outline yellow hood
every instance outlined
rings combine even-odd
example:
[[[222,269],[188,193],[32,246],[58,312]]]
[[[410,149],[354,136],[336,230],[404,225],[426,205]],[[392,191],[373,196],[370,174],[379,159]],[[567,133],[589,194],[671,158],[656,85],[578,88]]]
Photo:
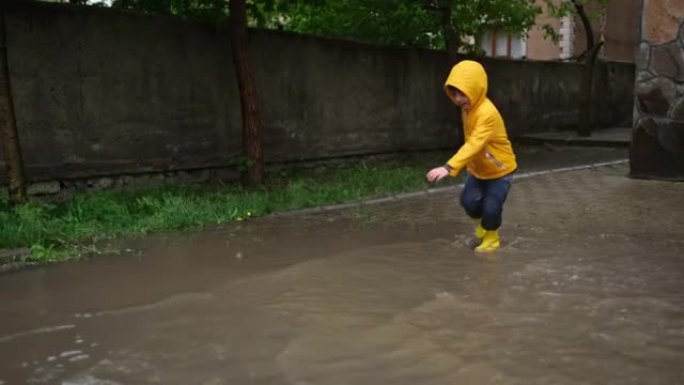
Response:
[[[480,179],[496,179],[512,173],[517,167],[516,158],[509,140],[503,119],[496,107],[487,97],[488,81],[486,73],[481,64],[468,60],[464,60],[455,65],[452,69],[445,83],[445,87],[452,86],[458,89],[468,97],[470,105],[467,111],[462,111],[462,118],[465,143],[447,163],[451,169],[451,175],[455,176],[465,166],[470,174]]]
[[[453,67],[447,79],[444,87],[446,92],[446,86],[452,86],[458,89],[468,97],[471,105],[471,109],[476,107],[485,100],[488,87],[488,82],[487,75],[482,65],[474,61],[464,60]]]

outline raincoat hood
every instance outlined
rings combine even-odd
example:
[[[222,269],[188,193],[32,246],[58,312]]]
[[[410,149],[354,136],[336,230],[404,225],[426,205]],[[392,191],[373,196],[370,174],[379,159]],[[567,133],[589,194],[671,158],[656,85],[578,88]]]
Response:
[[[494,104],[487,98],[488,82],[486,73],[482,65],[474,61],[464,60],[453,66],[444,86],[447,95],[455,105],[459,105],[446,88],[451,85],[461,91],[469,100],[469,106],[461,109],[461,115],[465,142],[454,156],[446,162],[452,176],[456,176],[462,168],[466,167],[469,174],[477,178],[485,180],[500,178],[511,173],[517,169],[516,158],[511,145],[502,116]]]
[[[482,65],[477,62],[469,60],[463,60],[453,67],[447,79],[444,87],[447,92],[447,86],[453,86],[465,94],[468,98],[472,109],[483,102],[486,98],[488,83],[487,75]]]

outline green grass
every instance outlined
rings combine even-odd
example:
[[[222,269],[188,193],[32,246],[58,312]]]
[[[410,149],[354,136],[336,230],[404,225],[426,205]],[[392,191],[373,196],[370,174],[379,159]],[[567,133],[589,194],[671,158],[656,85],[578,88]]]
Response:
[[[424,175],[428,168],[444,161],[444,154],[431,154],[416,158],[410,157],[400,161],[381,161],[331,169],[324,172],[299,171],[288,174],[268,174],[267,183],[257,188],[245,189],[237,185],[163,186],[152,188],[132,190],[104,191],[78,194],[63,202],[35,200],[10,209],[5,196],[0,203],[5,209],[0,210],[0,249],[31,248],[30,261],[51,261],[67,259],[96,252],[99,241],[116,237],[192,228],[244,220],[274,212],[355,201],[428,188]]]

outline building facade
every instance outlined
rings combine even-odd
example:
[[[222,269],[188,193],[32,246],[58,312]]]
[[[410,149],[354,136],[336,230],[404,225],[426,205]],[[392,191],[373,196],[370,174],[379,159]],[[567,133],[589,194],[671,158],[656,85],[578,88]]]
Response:
[[[536,0],[537,5],[542,8],[542,13],[538,16],[536,25],[529,31],[527,36],[512,36],[500,33],[490,33],[485,35],[481,41],[481,47],[488,56],[518,59],[525,58],[535,60],[562,60],[574,58],[582,54],[586,49],[586,33],[583,25],[578,17],[567,16],[561,19],[551,16],[543,0]],[[635,56],[638,37],[636,32],[639,25],[639,0],[611,0],[605,9],[601,9],[596,2],[588,2],[585,7],[587,13],[590,19],[595,37],[595,41],[604,43],[599,56],[607,60],[626,61],[633,61]],[[546,37],[543,29],[543,25],[550,25],[558,34],[560,39],[557,43]]]
[[[642,0],[641,24],[639,30],[639,41],[636,65],[636,77],[634,127],[630,152],[630,172],[633,177],[678,180],[684,180],[684,0]]]

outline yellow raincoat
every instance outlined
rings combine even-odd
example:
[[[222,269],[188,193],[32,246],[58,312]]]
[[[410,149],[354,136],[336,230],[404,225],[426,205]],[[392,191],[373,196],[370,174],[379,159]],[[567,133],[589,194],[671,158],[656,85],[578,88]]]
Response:
[[[453,86],[466,95],[470,102],[470,107],[467,111],[463,108],[462,115],[465,143],[447,163],[452,168],[450,172],[451,176],[456,176],[465,165],[469,174],[479,179],[497,179],[513,172],[517,167],[516,159],[511,146],[502,117],[496,107],[487,97],[488,82],[485,70],[478,62],[463,60],[453,67],[445,83],[445,91],[448,86]]]

